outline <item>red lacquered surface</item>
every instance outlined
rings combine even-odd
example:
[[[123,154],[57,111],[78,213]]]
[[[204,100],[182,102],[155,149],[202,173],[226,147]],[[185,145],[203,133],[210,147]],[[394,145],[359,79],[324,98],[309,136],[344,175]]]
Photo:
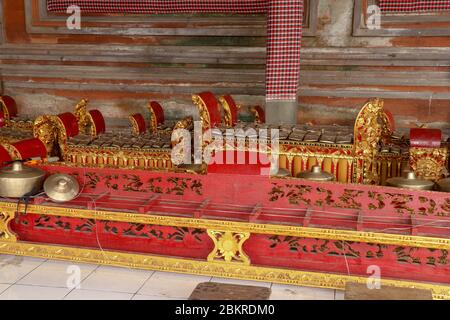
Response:
[[[47,157],[47,151],[45,146],[41,140],[37,138],[32,138],[34,139],[23,140],[12,144],[19,153],[21,157],[21,159],[26,159],[30,158],[39,157],[43,159]]]
[[[3,103],[7,110],[4,110],[8,112],[9,119],[13,118],[17,116],[17,106],[15,101],[12,97],[5,95],[4,95],[0,97],[0,99]]]
[[[262,153],[250,152],[227,151],[225,152],[221,151],[215,153],[208,165],[208,173],[215,173],[237,174],[248,175],[253,175],[260,176],[264,174],[269,176],[270,170],[270,161],[266,155]]]
[[[138,113],[139,114],[134,114],[130,116],[134,119],[134,120],[137,125],[138,129],[138,133],[141,134],[145,133],[147,131],[146,124],[145,120],[142,114]]]
[[[162,195],[176,195],[187,201],[202,201],[207,198],[214,202],[255,206],[256,202],[264,206],[289,209],[307,205],[314,209],[320,209],[324,207],[353,209],[371,213],[383,217],[406,217],[417,216],[428,218],[450,220],[450,194],[441,192],[418,191],[380,186],[372,186],[356,184],[322,183],[292,178],[280,179],[257,175],[245,175],[210,172],[206,175],[195,175],[144,170],[107,169],[97,168],[70,167],[54,165],[42,166],[42,168],[50,173],[65,173],[75,175],[88,192],[98,194],[109,192],[116,194],[127,193],[147,195],[153,194]],[[450,237],[448,231],[446,235]]]
[[[209,114],[211,127],[215,127],[221,124],[221,116],[220,111],[219,104],[215,96],[212,92],[202,92],[197,95],[202,99],[202,100],[206,106]]]
[[[90,117],[91,116],[94,123],[95,129],[95,133],[98,135],[103,133],[106,131],[106,127],[105,120],[102,114],[99,110],[91,110],[90,112],[89,110]]]
[[[68,208],[118,212],[137,215],[248,223],[271,226],[301,227],[321,231],[325,236],[339,231],[372,232],[380,234],[442,238],[450,239],[450,196],[445,193],[407,190],[382,187],[333,183],[315,183],[298,179],[275,179],[257,175],[214,173],[197,175],[135,170],[131,174],[128,170],[45,166],[50,173],[60,172],[75,175],[82,185],[83,194],[79,198],[63,205]],[[344,241],[337,239],[321,239],[319,234],[313,238],[301,238],[254,231],[243,247],[253,265],[366,276],[368,265],[380,266],[383,277],[390,278],[450,283],[450,263],[446,250],[421,248],[409,246],[352,241]],[[10,225],[21,241],[63,244],[86,247],[205,259],[214,247],[206,231],[206,227],[197,229],[119,222],[98,221],[71,217],[62,218],[30,214],[20,216]],[[59,207],[60,205],[43,200],[42,205]]]
[[[161,105],[156,101],[151,101],[150,103],[150,107],[151,107],[156,117],[157,123],[159,125],[164,123],[165,121],[164,111]]]
[[[441,147],[442,135],[441,130],[437,129],[416,128],[412,128],[410,131],[410,143],[411,147],[437,148]]]
[[[213,248],[213,243],[204,230],[192,228],[183,228],[175,226],[160,226],[76,218],[47,216],[32,214],[27,214],[19,217],[10,227],[18,234],[21,241],[52,243],[84,247],[147,253],[193,258],[206,258]],[[116,211],[120,212],[150,214],[190,218],[194,217],[194,212],[198,207],[198,203],[150,197],[146,198],[141,196],[104,194],[100,195],[84,194],[74,200],[63,205],[68,208],[80,208],[94,210]],[[57,204],[44,200],[44,202],[39,201],[40,205],[58,206]]]
[[[232,121],[232,125],[235,126],[238,121],[238,109],[237,105],[231,95],[224,95],[223,98],[227,103],[230,109]]]
[[[61,114],[57,115],[66,130],[67,136],[68,138],[73,137],[79,134],[79,128],[76,117],[75,115],[69,112]]]
[[[450,283],[449,265],[446,261],[445,252],[441,250],[434,250],[388,245],[376,245],[363,243],[334,240],[312,239],[282,236],[264,235],[252,235],[243,246],[244,250],[251,258],[252,263],[256,265],[287,268],[301,270],[363,276],[368,274],[369,267],[375,265],[379,267],[383,278],[390,278],[419,281],[427,281],[443,283]]]
[[[450,269],[445,250],[434,250],[396,245],[385,245],[328,239],[318,239],[255,233],[245,243],[243,248],[253,265],[365,276],[370,265],[380,266],[383,277],[391,278],[450,283]],[[100,195],[86,194],[71,202],[64,204],[65,207],[103,211],[113,211],[146,215],[253,223],[339,230],[354,230],[407,235],[418,226],[417,233],[423,235],[420,225],[427,225],[428,231],[437,234],[441,233],[439,229],[450,227],[450,222],[446,225],[430,223],[430,218],[417,223],[405,218],[381,218],[373,214],[350,209],[324,208],[320,210],[313,210],[303,206],[287,209],[255,205],[251,206],[213,202],[197,201],[187,201],[175,196],[135,195],[128,193],[120,195],[104,194]],[[146,253],[180,257],[205,259],[214,247],[204,228],[195,229],[172,226],[164,226],[40,215],[30,214],[18,216],[10,228],[16,233],[21,241],[51,243],[83,247]],[[60,205],[45,201],[40,205],[55,206]]]

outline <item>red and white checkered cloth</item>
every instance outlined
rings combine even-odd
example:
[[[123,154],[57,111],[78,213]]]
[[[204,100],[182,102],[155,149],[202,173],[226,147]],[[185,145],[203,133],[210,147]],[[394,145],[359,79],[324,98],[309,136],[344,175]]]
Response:
[[[82,12],[89,13],[120,13],[143,14],[162,14],[185,13],[233,13],[250,14],[263,13],[267,12],[268,4],[270,0],[47,0],[47,7],[49,12],[66,12],[67,8],[72,5],[80,6]]]
[[[268,29],[267,52],[266,77],[266,100],[296,100],[299,83],[300,69],[300,56],[302,35],[303,15],[303,0],[271,0],[268,13]]]
[[[197,13],[234,13],[245,14],[268,13],[268,30],[266,76],[266,100],[296,100],[299,83],[301,42],[302,34],[303,10],[303,0],[132,0],[47,0],[48,11],[52,12],[65,13],[69,6],[76,5],[80,7],[82,13],[117,13],[150,14]]]
[[[429,12],[450,11],[450,0],[379,0],[379,4],[380,8],[383,13],[424,13]]]

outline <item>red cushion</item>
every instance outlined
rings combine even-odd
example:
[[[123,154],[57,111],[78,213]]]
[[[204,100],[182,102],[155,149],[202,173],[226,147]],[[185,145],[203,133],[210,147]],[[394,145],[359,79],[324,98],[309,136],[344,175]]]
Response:
[[[441,130],[437,129],[416,128],[412,128],[410,131],[410,147],[429,148],[440,148],[442,139],[442,134]]]
[[[89,113],[91,116],[95,126],[95,131],[96,135],[98,135],[104,133],[106,130],[106,126],[104,118],[102,114],[99,110],[93,110],[89,111]]]
[[[12,161],[12,157],[11,156],[4,146],[0,145],[0,167],[7,165],[7,163]]]
[[[59,114],[58,117],[64,126],[66,130],[66,133],[68,138],[76,136],[79,134],[79,129],[77,119],[73,113],[67,112],[68,113]]]
[[[19,153],[21,157],[21,159],[26,159],[36,157],[40,157],[43,159],[47,157],[47,151],[45,146],[41,140],[37,138],[32,138],[34,139],[30,139],[17,142],[12,144],[16,149]]]
[[[130,116],[134,119],[134,121],[137,125],[139,135],[145,133],[147,129],[146,126],[145,117],[144,119],[143,115],[138,113],[139,114],[134,114]]]
[[[13,118],[17,116],[17,106],[15,101],[12,97],[5,95],[0,97],[6,107],[9,114],[9,119]]]
[[[230,109],[232,120],[232,125],[235,126],[238,120],[238,109],[237,105],[234,100],[230,95],[224,95],[223,98],[227,103]]]
[[[164,111],[162,107],[159,103],[155,101],[151,101],[150,104],[150,105],[152,109],[155,114],[157,122],[158,125],[163,124],[165,121]]]
[[[208,110],[210,118],[210,123],[211,127],[215,127],[221,124],[221,118],[219,105],[217,100],[215,96],[212,92],[203,92],[198,94],[198,96],[202,99],[206,106]]]

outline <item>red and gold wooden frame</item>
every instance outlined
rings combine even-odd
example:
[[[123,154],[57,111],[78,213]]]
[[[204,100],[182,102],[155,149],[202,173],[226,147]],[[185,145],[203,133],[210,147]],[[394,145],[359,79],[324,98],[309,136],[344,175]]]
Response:
[[[69,167],[73,165],[81,165],[89,167],[97,167],[102,168],[107,167],[111,168],[142,169],[165,170],[173,170],[173,164],[171,158],[171,148],[165,148],[145,149],[110,147],[80,146],[75,146],[65,145],[64,159],[65,163]]]
[[[259,106],[254,106],[249,108],[250,112],[253,114],[256,123],[265,123],[265,112],[263,108]]]
[[[152,101],[148,103],[148,108],[150,115],[150,128],[153,132],[157,132],[159,126],[163,124],[164,124],[165,120],[164,110],[158,101]]]
[[[147,130],[146,126],[145,119],[142,114],[141,114],[137,113],[139,114],[134,114],[129,116],[129,120],[132,127],[132,130],[133,134],[138,135],[145,133]]]
[[[82,99],[75,107],[75,112],[74,112],[79,129],[79,133],[89,134],[94,137],[103,133],[106,131],[106,127],[105,120],[102,114],[99,110],[94,109],[94,110],[87,111],[87,107],[88,101],[87,99]]]
[[[105,120],[102,114],[99,110],[90,110],[88,113],[88,117],[91,130],[90,134],[93,136],[96,136],[106,132],[106,127]]]
[[[15,101],[12,97],[4,95],[0,97],[0,105],[4,114],[4,116],[7,120],[11,120],[13,118],[17,116],[17,106]]]
[[[240,108],[240,106],[236,104],[236,103],[233,98],[229,95],[222,95],[219,100],[222,105],[224,112],[224,124],[227,126],[232,127],[236,125],[238,121],[238,112]]]
[[[294,177],[301,171],[309,170],[313,165],[319,165],[326,171],[335,175],[337,181],[344,182],[371,184],[380,184],[380,178],[383,171],[383,161],[397,167],[403,163],[403,158],[401,154],[396,155],[391,154],[389,158],[380,159],[378,151],[380,143],[386,132],[392,130],[393,124],[388,121],[389,117],[384,112],[384,102],[379,99],[372,99],[363,106],[355,120],[354,131],[354,144],[331,144],[316,142],[279,141],[279,167],[288,169]],[[250,146],[258,147],[258,141],[247,140],[230,144],[226,141],[224,146],[216,146],[217,149],[226,148],[230,150],[245,146],[242,151],[248,151]],[[208,122],[208,108],[205,112],[204,101],[196,98],[195,102],[199,108],[204,130],[211,128]],[[268,149],[261,151],[271,154],[270,141],[266,141]],[[401,170],[389,170],[390,172],[400,174]],[[211,110],[214,104],[210,103]]]
[[[448,159],[448,151],[446,147],[441,147],[442,135],[442,131],[437,129],[417,128],[410,129],[410,148],[409,153],[410,155],[409,162],[411,169],[415,172],[418,177],[429,180],[436,181],[442,178],[445,170]]]
[[[192,96],[193,103],[197,106],[202,123],[202,127],[203,131],[219,126],[221,123],[221,117],[219,104],[216,98],[213,93],[209,92],[202,92]]]
[[[17,106],[16,102],[12,97],[5,95],[0,96],[0,107],[2,113],[2,117],[4,120],[4,125],[21,130],[25,130],[28,131],[32,130],[33,124],[31,120],[17,121],[16,119],[18,111],[17,110]]]
[[[409,162],[411,169],[415,172],[418,177],[429,180],[436,181],[443,178],[448,159],[448,148],[429,148],[411,147],[409,151],[410,155]]]
[[[450,245],[448,227],[450,220],[450,199],[446,193],[407,190],[359,185],[344,186],[337,183],[313,183],[296,179],[277,179],[255,176],[220,174],[195,175],[138,171],[73,168],[54,165],[43,167],[51,173],[60,172],[74,174],[83,184],[88,196],[81,195],[77,202],[63,207],[37,199],[28,209],[27,214],[16,214],[17,203],[0,202],[0,252],[5,253],[154,270],[158,270],[339,289],[343,290],[347,281],[367,283],[367,266],[378,265],[382,270],[382,285],[431,289],[435,299],[450,299],[450,262],[447,255]]]

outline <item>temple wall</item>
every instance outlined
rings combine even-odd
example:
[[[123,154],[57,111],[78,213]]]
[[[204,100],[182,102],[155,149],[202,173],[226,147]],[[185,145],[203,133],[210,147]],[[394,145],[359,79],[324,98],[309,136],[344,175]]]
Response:
[[[124,118],[134,112],[146,113],[146,102],[150,99],[160,100],[172,118],[196,113],[189,96],[202,90],[210,90],[218,94],[231,93],[243,104],[264,103],[264,86],[266,25],[264,16],[231,16],[225,15],[203,16],[188,15],[146,16],[83,16],[81,30],[68,30],[65,25],[66,16],[50,14],[43,10],[46,0],[0,0],[0,28],[0,71],[2,91],[16,98],[21,113],[36,114],[70,111],[75,103],[83,97],[91,100],[90,106],[100,109],[110,119]],[[355,31],[355,13],[354,0],[311,0],[308,23],[306,27],[302,57],[301,86],[299,90],[299,122],[312,121],[324,123],[353,123],[359,107],[370,97],[375,96],[385,98],[387,107],[402,125],[411,125],[424,122],[450,123],[450,36],[369,35]]]

